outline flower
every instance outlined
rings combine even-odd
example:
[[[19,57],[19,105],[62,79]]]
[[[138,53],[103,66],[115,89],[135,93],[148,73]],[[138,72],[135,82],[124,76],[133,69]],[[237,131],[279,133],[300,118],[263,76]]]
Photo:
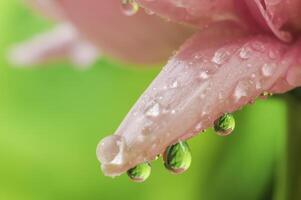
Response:
[[[185,140],[195,135],[201,130],[212,126],[215,120],[225,113],[230,113],[253,101],[263,93],[283,93],[301,85],[301,42],[300,37],[301,25],[300,18],[301,2],[297,0],[226,0],[220,1],[198,0],[137,0],[138,4],[154,15],[148,15],[142,11],[131,17],[123,16],[120,10],[120,1],[116,0],[107,1],[103,0],[79,1],[61,0],[56,2],[62,16],[60,20],[68,20],[87,38],[110,55],[132,62],[149,63],[160,61],[168,56],[181,43],[187,39],[175,55],[171,57],[162,71],[137,102],[113,136],[109,136],[100,142],[97,151],[98,156],[105,174],[111,176],[119,175],[140,163],[151,160],[166,149],[166,147],[180,140]],[[164,18],[159,20],[158,15]]]

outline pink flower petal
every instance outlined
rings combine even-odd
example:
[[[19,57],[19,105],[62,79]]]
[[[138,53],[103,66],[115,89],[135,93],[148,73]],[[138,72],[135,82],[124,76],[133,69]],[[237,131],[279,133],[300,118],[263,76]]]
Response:
[[[136,0],[144,7],[151,10],[157,14],[160,15],[169,20],[195,25],[199,27],[203,27],[207,24],[218,21],[224,21],[228,20],[235,21],[240,21],[237,11],[236,4],[235,0],[223,0],[219,1],[205,0]]]
[[[99,57],[99,51],[93,45],[82,38],[74,28],[73,26],[67,23],[62,23],[53,28],[53,30],[45,33],[39,34],[35,36],[29,40],[19,44],[13,46],[9,52],[9,59],[14,65],[19,67],[36,65],[37,64],[50,62],[59,59],[69,58],[70,61],[74,63],[76,67],[85,68],[91,66],[95,60]]]
[[[65,16],[74,24],[79,31],[94,44],[102,49],[106,54],[131,62],[156,64],[165,61],[172,53],[176,49],[189,37],[195,32],[192,28],[185,27],[174,23],[167,22],[156,16],[147,14],[141,9],[134,16],[127,16],[122,12],[120,0],[89,0],[89,3],[85,0],[60,0],[58,3],[63,11]]]
[[[291,33],[296,31],[296,29],[300,29],[301,24],[300,21],[301,13],[300,15],[301,6],[301,2],[298,0],[288,0],[290,1],[284,0],[243,0],[248,6],[251,13],[254,19],[260,24],[262,29],[268,30],[272,32],[280,39],[284,41],[291,41],[292,37]],[[299,18],[299,21],[296,19]]]
[[[290,56],[290,47],[269,36],[261,35],[247,35],[243,30],[232,24],[218,24],[214,26],[204,30],[190,39],[184,44],[176,55],[172,58],[134,106],[113,136],[109,136],[99,143],[97,153],[104,173],[109,176],[119,175],[139,163],[151,160],[158,154],[162,153],[166,147],[180,139],[187,139],[197,134],[202,130],[212,126],[213,122],[222,114],[226,112],[232,112],[253,101],[262,93],[269,90],[277,81],[286,76],[287,69],[294,63],[295,56]]]

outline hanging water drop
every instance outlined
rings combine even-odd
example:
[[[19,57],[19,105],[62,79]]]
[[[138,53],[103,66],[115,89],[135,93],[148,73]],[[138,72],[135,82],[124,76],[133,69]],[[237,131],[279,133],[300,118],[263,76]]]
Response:
[[[128,170],[127,173],[131,180],[133,180],[135,182],[143,182],[150,176],[151,172],[151,167],[149,163],[143,163],[136,166],[135,167]]]
[[[192,157],[191,156],[190,148],[189,147],[186,141],[181,141],[176,144],[169,146],[166,150],[163,157],[164,161],[165,168],[172,172],[178,174],[185,172],[190,166]]]
[[[235,120],[232,114],[227,113],[225,114],[219,118],[214,122],[214,129],[218,135],[222,136],[226,136],[232,133],[235,127]]]
[[[121,0],[121,5],[122,11],[125,15],[130,16],[132,16],[138,12],[139,8],[139,6],[135,0]]]

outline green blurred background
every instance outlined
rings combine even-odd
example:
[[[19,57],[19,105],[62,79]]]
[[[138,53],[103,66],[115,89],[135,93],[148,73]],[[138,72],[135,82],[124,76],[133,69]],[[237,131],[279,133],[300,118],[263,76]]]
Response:
[[[159,69],[139,69],[134,66],[126,66],[105,58],[98,61],[93,68],[85,71],[75,70],[67,61],[31,69],[14,68],[6,61],[6,52],[10,45],[30,38],[33,34],[47,29],[53,25],[27,8],[18,0],[1,0],[0,5],[0,200],[84,200],[101,199],[105,200],[126,199],[161,200],[166,199],[181,200],[185,199],[206,200],[253,200],[284,199],[285,178],[284,174],[285,162],[286,106],[281,99],[273,98],[266,101],[260,100],[235,114],[237,121],[237,128],[232,136],[222,138],[209,131],[190,140],[193,157],[192,167],[184,174],[175,177],[165,170],[160,159],[154,162],[151,177],[143,184],[131,183],[125,175],[114,179],[102,175],[95,154],[96,145],[101,138],[113,132],[139,96],[159,71]]]

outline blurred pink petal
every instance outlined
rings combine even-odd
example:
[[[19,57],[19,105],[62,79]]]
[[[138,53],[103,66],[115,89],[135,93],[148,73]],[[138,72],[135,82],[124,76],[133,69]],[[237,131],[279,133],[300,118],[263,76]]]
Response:
[[[89,4],[85,1],[81,0],[76,1],[72,0],[62,0],[58,1],[66,16],[81,32],[85,37],[89,38],[92,43],[100,47],[104,52],[108,54],[129,62],[143,63],[159,63],[165,61],[172,53],[176,49],[193,33],[193,30],[190,28],[167,22],[154,15],[146,14],[143,9],[140,9],[138,13],[133,16],[127,16],[122,12],[120,0],[89,0]]]
[[[91,66],[98,56],[98,50],[88,42],[81,38],[73,27],[72,25],[64,23],[57,26],[52,30],[43,34],[36,35],[31,39],[20,44],[15,45],[9,52],[9,57],[12,63],[16,66],[29,66],[47,62],[49,62],[59,59],[68,58],[76,65],[80,67],[86,67]]]
[[[201,27],[212,22],[219,21],[224,21],[229,20],[236,21],[240,21],[240,19],[236,7],[236,0],[222,0],[218,1],[200,0],[141,0],[137,0],[140,4],[146,8],[151,10],[169,20],[185,23],[191,24],[196,26]]]
[[[105,174],[111,176],[119,175],[134,166],[146,160],[151,160],[157,155],[163,152],[167,146],[178,141],[190,138],[202,130],[212,126],[213,122],[223,113],[232,112],[253,101],[264,92],[269,91],[278,80],[285,76],[290,66],[295,63],[295,51],[291,51],[292,47],[282,43],[275,38],[265,35],[250,35],[233,24],[218,24],[210,28],[204,30],[190,39],[182,46],[177,55],[172,58],[134,106],[114,135],[106,138],[98,145],[97,155],[102,164],[102,168]]]

